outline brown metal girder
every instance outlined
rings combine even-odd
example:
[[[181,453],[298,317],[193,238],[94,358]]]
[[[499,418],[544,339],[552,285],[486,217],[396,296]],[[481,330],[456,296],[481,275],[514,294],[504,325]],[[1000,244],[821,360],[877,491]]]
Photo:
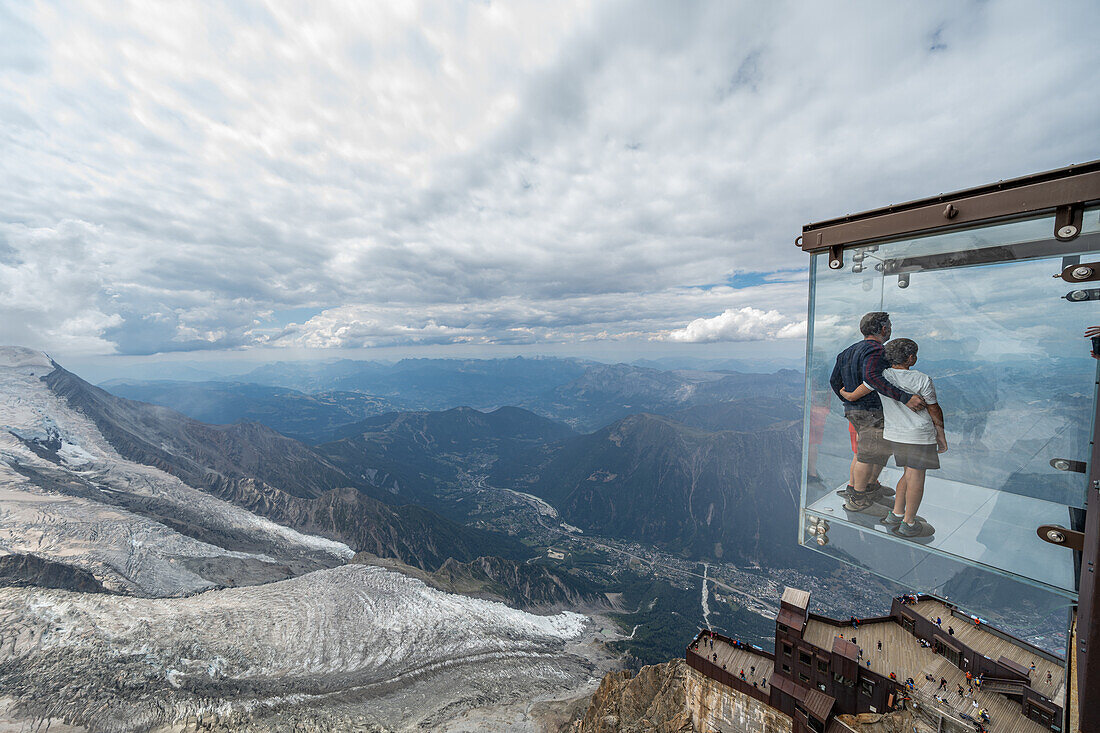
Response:
[[[1095,169],[1062,178],[970,195],[967,191],[909,204],[873,211],[831,222],[805,225],[800,246],[805,252],[817,252],[828,248],[940,229],[970,226],[983,221],[1056,210],[1059,206],[1088,203],[1100,200],[1100,171]]]
[[[1084,546],[1081,554],[1076,648],[1078,695],[1078,723],[1080,733],[1100,733],[1100,705],[1095,704],[1095,691],[1100,689],[1100,438],[1100,398],[1095,406],[1092,449],[1090,462],[1086,503],[1087,507],[1084,532]]]

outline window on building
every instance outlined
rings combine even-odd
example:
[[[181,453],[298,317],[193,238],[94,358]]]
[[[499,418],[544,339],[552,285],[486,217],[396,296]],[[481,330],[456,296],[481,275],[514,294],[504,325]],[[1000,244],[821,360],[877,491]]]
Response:
[[[793,649],[791,645],[784,642],[782,646],[784,655],[791,657]]]
[[[861,691],[864,695],[871,696],[874,694],[875,684],[873,680],[869,679],[861,680]]]
[[[808,683],[809,679],[808,675],[805,674],[801,672],[800,671],[799,676],[800,681]]]
[[[800,662],[804,665],[810,665],[812,661],[811,655],[806,652],[800,651],[799,658]]]
[[[818,668],[819,672],[824,673],[828,673],[828,663],[822,660],[818,660]]]
[[[787,664],[783,664],[782,667],[783,672],[790,674],[791,670],[790,666]]]

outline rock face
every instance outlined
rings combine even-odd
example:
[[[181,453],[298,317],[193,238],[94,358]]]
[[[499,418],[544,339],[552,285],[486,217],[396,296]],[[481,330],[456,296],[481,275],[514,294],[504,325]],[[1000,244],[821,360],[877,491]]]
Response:
[[[691,712],[687,706],[685,683],[688,668],[682,660],[674,660],[663,664],[643,667],[636,675],[624,670],[607,673],[593,697],[584,718],[574,722],[569,730],[574,733],[692,733],[697,730],[693,724]]]
[[[730,733],[748,731],[752,733],[791,733],[794,727],[792,718],[758,700],[718,682],[692,669],[687,667],[685,680],[687,700],[694,724],[699,730],[717,733]]]
[[[106,592],[105,588],[90,572],[61,563],[49,561],[32,555],[20,554],[0,555],[0,587],[13,586],[27,586],[62,589],[88,593]]]
[[[451,556],[466,561],[493,554],[522,559],[530,555],[519,543],[499,535],[460,526],[418,506],[392,506],[369,495],[391,497],[362,479],[353,478],[309,447],[254,422],[219,427],[200,423],[166,408],[119,398],[89,384],[46,359],[39,377],[67,408],[92,422],[101,439],[126,460],[173,475],[188,487],[205,489],[208,493],[274,522],[381,556],[393,557],[420,568],[435,569]],[[198,531],[209,523],[186,506],[165,506],[149,499],[137,502],[122,494],[102,496],[97,489],[94,494],[205,542],[247,550],[234,540]],[[48,432],[50,425],[23,438],[24,444],[40,456],[64,465],[57,457],[48,455],[46,445],[62,444],[65,438]],[[54,481],[54,490],[65,490],[66,481]],[[288,576],[266,573],[263,581]]]
[[[331,489],[354,484],[338,469],[298,441],[288,438],[259,423],[243,423],[231,425],[206,425],[167,408],[116,397],[86,382],[55,364],[55,369],[43,378],[46,385],[72,408],[89,417],[115,449],[130,460],[163,469],[194,487],[203,488],[222,481],[246,478],[256,479],[294,496],[311,498]]]

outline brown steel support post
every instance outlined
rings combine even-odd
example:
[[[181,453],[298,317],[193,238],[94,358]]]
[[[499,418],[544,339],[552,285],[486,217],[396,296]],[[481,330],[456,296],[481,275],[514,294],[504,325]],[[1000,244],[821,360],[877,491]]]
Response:
[[[1078,701],[1077,720],[1081,733],[1100,733],[1100,399],[1097,399],[1086,503],[1085,537],[1082,554],[1076,634],[1077,696]]]

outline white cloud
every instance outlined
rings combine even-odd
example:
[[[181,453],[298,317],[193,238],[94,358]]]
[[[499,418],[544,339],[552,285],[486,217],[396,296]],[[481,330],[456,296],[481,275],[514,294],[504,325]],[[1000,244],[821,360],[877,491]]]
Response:
[[[777,338],[804,338],[806,334],[806,321],[792,321],[775,310],[765,311],[750,307],[744,307],[739,309],[730,309],[715,317],[695,319],[682,329],[674,330],[667,334],[668,340],[691,343],[708,343],[722,341],[754,341]]]
[[[769,283],[766,273],[804,268],[807,258],[791,244],[805,222],[1096,157],[1095,128],[1100,102],[1087,85],[1064,82],[1100,65],[1096,15],[1085,1],[1051,12],[1041,4],[929,2],[918,5],[799,3],[514,2],[485,4],[444,1],[418,3],[9,5],[0,12],[0,339],[46,348],[130,353],[308,345],[552,342],[654,338],[702,315],[751,307],[784,318],[768,338],[795,338],[804,307],[802,286]],[[266,313],[300,309],[320,314],[293,329],[274,324]],[[732,274],[760,274],[749,287],[726,287]]]

